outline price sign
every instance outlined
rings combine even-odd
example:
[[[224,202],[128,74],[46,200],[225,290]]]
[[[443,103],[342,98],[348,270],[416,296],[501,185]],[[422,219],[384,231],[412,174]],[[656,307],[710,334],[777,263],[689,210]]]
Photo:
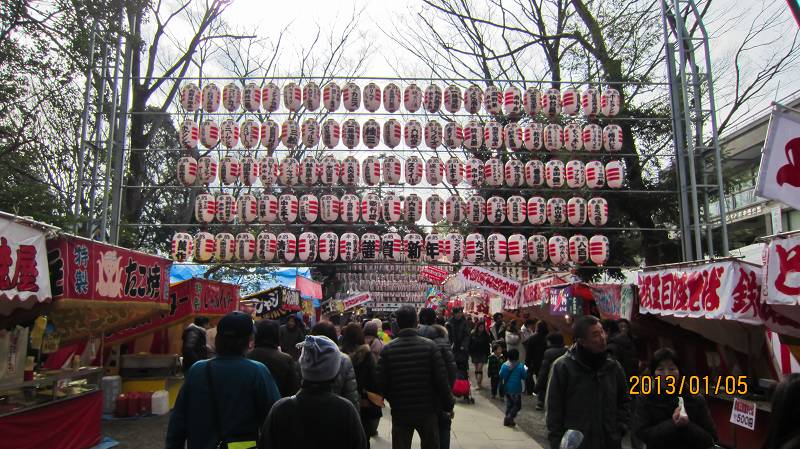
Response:
[[[754,431],[756,415],[756,403],[736,398],[734,398],[734,402],[730,419],[730,422],[741,427],[747,428]]]

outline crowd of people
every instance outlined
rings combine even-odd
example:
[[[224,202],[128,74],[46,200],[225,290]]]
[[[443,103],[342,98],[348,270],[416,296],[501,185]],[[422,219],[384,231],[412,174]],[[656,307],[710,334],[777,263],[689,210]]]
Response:
[[[604,321],[584,315],[573,322],[570,347],[565,346],[565,337],[541,321],[508,319],[497,313],[489,319],[465,315],[461,308],[453,308],[448,318],[439,310],[405,307],[398,309],[388,320],[355,316],[347,323],[318,322],[309,329],[294,315],[282,322],[264,319],[255,324],[250,316],[237,311],[227,315],[213,329],[201,316],[183,332],[185,381],[171,415],[166,440],[166,449],[249,448],[368,448],[387,403],[391,410],[393,449],[409,449],[415,431],[423,449],[449,449],[457,380],[475,379],[474,389],[484,389],[484,374],[489,378],[490,398],[506,400],[502,425],[513,427],[523,404],[522,395],[535,396],[535,410],[544,410],[550,448],[558,449],[567,430],[579,431],[584,439],[579,449],[620,449],[627,434],[634,449],[709,449],[719,440],[703,395],[653,393],[631,401],[627,379],[640,374],[677,379],[684,375],[678,355],[671,348],[658,349],[646,363],[628,320]],[[769,449],[797,449],[800,445],[797,417],[800,412],[800,374],[786,377],[775,393]]]

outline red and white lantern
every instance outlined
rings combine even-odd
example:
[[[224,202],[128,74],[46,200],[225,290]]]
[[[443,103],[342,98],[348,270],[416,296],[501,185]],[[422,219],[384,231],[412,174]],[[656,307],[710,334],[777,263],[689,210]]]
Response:
[[[322,92],[322,101],[323,107],[327,110],[331,112],[337,111],[340,105],[342,96],[342,91],[338,84],[334,82],[330,82],[324,86]]]
[[[253,186],[259,178],[259,165],[257,160],[251,156],[245,156],[240,161],[241,169],[239,179],[242,184],[246,186]]]
[[[449,184],[453,186],[457,186],[463,181],[464,177],[464,167],[460,159],[454,156],[449,159],[444,168],[446,179]]]
[[[596,124],[588,124],[583,128],[582,139],[584,148],[590,152],[597,152],[602,149],[603,137],[602,128]]]
[[[277,181],[278,177],[278,169],[279,165],[276,158],[269,156],[264,156],[259,161],[259,175],[262,186],[267,187],[274,185]]]
[[[527,249],[527,239],[521,234],[513,234],[507,238],[507,249],[508,261],[514,263],[519,263],[528,258]]]
[[[292,149],[296,147],[299,142],[299,127],[296,121],[290,119],[283,122],[281,126],[281,141],[286,148]]]
[[[364,107],[367,111],[371,112],[375,112],[380,108],[381,102],[381,88],[376,84],[371,82],[363,88],[363,99]]]
[[[564,147],[569,151],[578,151],[583,148],[582,133],[582,128],[577,122],[569,122],[563,129],[563,134]]]
[[[557,124],[550,124],[545,127],[543,133],[543,141],[545,149],[552,152],[561,150],[563,146],[563,131],[561,126]]]
[[[532,159],[525,164],[525,179],[528,186],[533,187],[538,187],[542,186],[545,182],[545,168],[543,162],[537,159]]]
[[[586,163],[586,185],[591,189],[597,189],[604,188],[606,183],[605,174],[605,169],[602,163],[599,161],[594,160]]]
[[[384,144],[390,148],[394,148],[400,143],[402,135],[402,127],[400,123],[395,119],[390,119],[384,122],[383,129],[383,134]]]
[[[314,195],[310,193],[302,195],[299,201],[298,217],[301,223],[314,223],[317,219],[319,215],[319,199]]]
[[[194,241],[194,260],[200,262],[207,262],[211,261],[216,251],[216,241],[215,236],[207,232],[200,232],[196,234]]]
[[[595,226],[603,226],[607,223],[609,214],[608,203],[603,197],[593,197],[588,202],[587,207],[588,211],[587,214],[589,223]]]
[[[586,263],[589,258],[589,241],[586,236],[579,234],[569,237],[569,255],[572,262],[579,264]]]
[[[615,116],[619,113],[621,106],[621,98],[620,93],[618,90],[611,88],[607,88],[602,92],[600,101],[601,103],[601,112],[604,116],[611,117]]]
[[[365,158],[362,164],[362,169],[364,181],[366,185],[371,186],[377,185],[380,181],[381,175],[381,164],[377,157],[370,155]]]
[[[506,217],[506,204],[505,200],[501,197],[497,196],[493,196],[487,200],[486,206],[486,210],[488,221],[492,224],[501,224],[505,221]]]
[[[600,93],[597,89],[589,87],[581,93],[581,103],[584,115],[590,118],[596,117],[600,112]]]
[[[424,137],[426,145],[430,148],[436,150],[442,143],[442,126],[437,120],[431,120],[426,123],[424,130]]]
[[[196,149],[199,141],[199,126],[193,119],[186,119],[181,125],[179,129],[178,136],[179,141],[184,149]]]
[[[423,204],[421,198],[417,194],[413,194],[406,195],[404,202],[403,217],[404,221],[411,223],[415,223],[422,218],[423,208]]]
[[[246,84],[243,90],[242,101],[242,105],[245,110],[249,112],[255,112],[259,111],[261,104],[261,90],[255,83],[251,82]]]
[[[322,233],[319,237],[319,259],[323,262],[333,262],[338,258],[339,248],[339,239],[337,234],[331,231]]]
[[[443,240],[443,249],[442,253],[450,263],[460,263],[464,257],[465,247],[464,238],[462,235],[455,233],[448,233]]]
[[[547,116],[552,118],[558,116],[561,112],[561,94],[559,90],[554,88],[548,88],[543,94],[541,98],[541,111]]]
[[[280,261],[290,262],[294,261],[297,251],[297,241],[294,234],[287,232],[282,232],[277,237],[277,255]]]
[[[493,150],[497,150],[503,146],[503,128],[498,122],[491,120],[485,124],[484,129],[484,142],[489,149]]]
[[[380,198],[375,193],[368,193],[362,198],[361,207],[361,214],[364,222],[372,224],[378,222],[381,216],[381,206],[382,206]]]
[[[471,224],[482,224],[486,217],[486,201],[482,196],[474,195],[467,200],[466,207],[467,220]]]
[[[319,179],[323,185],[329,186],[338,184],[340,176],[341,168],[339,161],[331,154],[327,154],[322,160],[318,166],[319,172]]]
[[[548,250],[551,263],[555,265],[561,265],[566,264],[569,260],[569,249],[568,240],[566,237],[559,235],[553,235],[548,242]]]
[[[404,132],[404,140],[406,145],[411,148],[417,148],[421,144],[423,137],[423,133],[422,128],[419,122],[412,119],[405,123]]]
[[[291,112],[295,112],[299,110],[302,105],[302,91],[300,87],[294,82],[290,82],[283,87],[283,99],[285,107]]]
[[[308,186],[312,186],[317,183],[319,170],[317,161],[314,156],[308,155],[299,163],[299,179],[302,184]]]
[[[474,187],[479,187],[483,185],[484,181],[484,163],[480,159],[473,157],[468,160],[465,167],[465,178],[468,184]]]
[[[547,217],[546,206],[546,202],[544,198],[537,196],[527,199],[527,214],[529,223],[533,225],[545,225]]]
[[[465,240],[465,257],[468,262],[473,263],[480,263],[486,258],[486,241],[483,235],[476,232],[468,235]]]
[[[171,245],[171,253],[172,259],[178,262],[186,262],[192,257],[194,245],[194,240],[190,234],[181,232],[173,234]]]
[[[416,185],[420,183],[422,179],[425,165],[421,158],[415,155],[412,155],[406,159],[405,164],[405,178],[406,182],[410,185]]]
[[[504,177],[506,185],[510,187],[521,187],[525,182],[525,168],[521,161],[514,159],[512,159],[505,163],[504,172]]]
[[[258,199],[258,218],[259,222],[264,224],[273,223],[277,220],[278,212],[278,199],[275,195],[269,194],[261,194]]]
[[[503,136],[505,143],[509,149],[514,151],[518,151],[524,148],[524,133],[523,129],[516,122],[512,122],[505,125],[503,132]]]
[[[242,96],[241,89],[236,83],[232,82],[223,87],[222,99],[222,103],[226,110],[230,112],[234,112],[238,110],[241,106]]]
[[[484,165],[484,175],[485,183],[490,186],[500,186],[503,184],[504,176],[504,168],[502,162],[497,158],[489,158]]]
[[[610,246],[608,238],[605,235],[593,235],[589,240],[589,256],[591,261],[598,266],[603,266],[608,262],[610,255]]]
[[[299,183],[299,163],[293,158],[287,156],[280,162],[279,169],[279,180],[282,185],[287,186],[293,186]]]
[[[487,253],[489,261],[495,263],[504,263],[507,259],[507,240],[504,235],[497,233],[493,233],[487,237],[486,242]]]
[[[339,143],[340,139],[341,131],[339,123],[332,119],[328,119],[323,123],[322,128],[321,135],[322,141],[325,147],[329,149],[335,148]]]
[[[442,100],[442,90],[437,84],[431,84],[425,89],[423,101],[424,109],[430,113],[437,113],[440,108]]]
[[[444,166],[441,160],[437,156],[433,156],[427,160],[425,164],[426,179],[429,184],[433,186],[438,185],[442,180],[444,173]]]
[[[341,170],[341,181],[343,185],[352,187],[358,185],[360,178],[360,163],[354,156],[350,155],[345,158],[340,164]]]
[[[198,168],[197,162],[194,158],[187,156],[179,158],[177,169],[177,178],[180,183],[185,186],[190,186],[194,184],[197,178]]]
[[[479,150],[483,144],[484,134],[482,125],[476,121],[470,121],[463,129],[463,147],[470,150]]]
[[[575,189],[582,188],[585,184],[585,167],[582,161],[578,160],[571,160],[566,163],[565,170],[566,180],[568,187]]]
[[[563,91],[562,96],[562,113],[569,115],[575,115],[578,113],[580,106],[580,95],[578,91],[573,87],[568,87]]]
[[[195,218],[198,223],[211,223],[216,215],[216,200],[213,194],[206,193],[198,194],[195,200]]]
[[[541,91],[535,87],[529,87],[523,94],[522,100],[522,104],[523,108],[528,115],[532,117],[536,115],[539,112],[541,103]]]
[[[433,194],[426,199],[425,208],[426,218],[429,222],[434,224],[439,222],[443,219],[444,215],[444,202],[438,194]]]
[[[424,241],[421,235],[414,233],[408,233],[403,238],[403,254],[406,259],[410,261],[418,261],[422,258],[424,247]]]
[[[400,235],[395,232],[389,232],[381,235],[381,255],[384,260],[395,261],[401,261],[403,253],[402,251],[403,241]]]
[[[225,155],[220,163],[219,174],[220,182],[225,185],[230,185],[235,183],[239,179],[241,172],[241,165],[239,161],[236,157],[229,155]]]
[[[344,107],[347,111],[352,112],[358,110],[361,104],[361,90],[355,83],[349,82],[343,86],[342,91],[342,102]]]
[[[398,86],[393,83],[389,83],[383,90],[383,101],[384,109],[388,112],[393,113],[399,110],[402,101],[401,92]]]
[[[256,248],[256,238],[250,233],[245,232],[237,234],[235,242],[236,248],[236,260],[247,262],[253,260]]]
[[[418,111],[422,105],[423,95],[422,91],[417,85],[412,83],[405,88],[404,93],[404,106],[408,113],[414,113]]]
[[[230,194],[221,194],[216,196],[216,200],[217,204],[216,209],[216,218],[219,223],[232,223],[237,214],[237,206],[236,199]]]
[[[504,102],[503,92],[497,87],[493,85],[487,87],[484,96],[484,108],[486,112],[492,115],[500,115]]]
[[[181,87],[180,96],[180,105],[188,112],[193,112],[197,111],[201,104],[201,91],[197,85],[193,83],[188,83]]]
[[[445,204],[445,214],[447,222],[451,224],[457,224],[463,222],[466,212],[466,206],[464,201],[458,196],[453,195],[448,198]]]
[[[360,257],[362,261],[371,261],[378,260],[380,255],[380,237],[374,233],[366,233],[362,235],[360,245]]]
[[[483,93],[481,88],[474,84],[465,89],[463,97],[464,107],[467,112],[471,114],[475,114],[479,112],[483,101]]]
[[[508,198],[506,202],[506,213],[510,224],[521,224],[525,222],[527,215],[527,205],[526,200],[521,196],[515,195]]]
[[[566,203],[563,198],[557,197],[548,199],[546,207],[547,218],[549,223],[554,226],[560,226],[566,223],[567,217],[567,212]]]
[[[402,163],[397,156],[389,155],[391,156],[386,156],[383,160],[382,169],[384,182],[394,185],[399,183],[401,177],[402,167]]]
[[[221,103],[222,95],[221,89],[215,83],[209,83],[204,86],[202,90],[202,100],[201,98],[202,108],[204,111],[213,113],[217,111]]]
[[[275,257],[277,249],[277,238],[274,233],[266,232],[261,232],[257,238],[257,256],[259,260],[267,262],[273,261]]]
[[[319,108],[320,104],[321,96],[321,92],[319,86],[314,82],[308,82],[303,88],[302,95],[303,93],[303,106],[309,111],[315,111]]]
[[[524,147],[530,151],[540,151],[543,147],[544,141],[542,124],[538,123],[531,123],[524,129],[523,138]]]
[[[361,201],[354,193],[343,194],[340,200],[340,216],[343,222],[349,224],[357,222],[360,217]]]
[[[549,257],[548,250],[548,239],[541,235],[536,234],[531,236],[527,240],[527,251],[529,260],[534,263],[543,263],[547,261]]]
[[[339,257],[344,262],[350,262],[356,260],[358,256],[359,244],[359,238],[357,234],[350,232],[346,232],[341,235],[339,239]]]
[[[278,217],[282,223],[293,223],[296,221],[299,207],[299,203],[297,197],[292,194],[283,194],[279,197],[278,204]]]
[[[308,148],[312,148],[316,147],[319,142],[320,138],[320,127],[317,121],[313,118],[309,118],[304,121],[301,127],[301,137],[303,145]]]
[[[364,123],[362,132],[364,145],[371,149],[376,147],[380,144],[381,138],[381,127],[379,123],[373,119],[369,119]]]
[[[437,261],[442,254],[443,245],[443,238],[437,234],[430,234],[425,237],[425,260],[430,261]]]
[[[253,223],[258,217],[258,201],[254,194],[244,193],[246,194],[240,194],[237,200],[237,204],[238,218],[240,223]]]
[[[624,167],[621,161],[617,160],[614,160],[607,163],[605,167],[605,174],[606,180],[608,187],[614,189],[618,189],[622,187],[624,182]]]
[[[229,233],[218,233],[215,237],[215,257],[217,261],[224,262],[228,262],[232,261],[235,255],[236,245],[235,237]]]
[[[567,215],[569,224],[573,226],[582,226],[585,224],[587,217],[587,211],[586,200],[580,197],[572,197],[567,203]]]
[[[260,138],[261,136],[261,145],[271,151],[276,149],[280,141],[280,127],[275,121],[268,119],[261,124]]]
[[[222,143],[226,148],[231,149],[237,146],[239,142],[240,132],[240,128],[238,122],[232,119],[228,119],[223,121],[221,125],[221,139]]]
[[[352,149],[359,145],[360,139],[360,126],[358,122],[354,119],[348,119],[342,124],[341,131],[342,140],[344,144],[347,148]]]
[[[623,144],[623,132],[621,127],[615,124],[611,124],[603,127],[602,138],[603,146],[607,152],[617,152],[621,151]]]
[[[516,86],[511,86],[506,89],[504,96],[504,110],[506,115],[512,116],[516,116],[520,114],[522,107],[522,96],[520,91]]]
[[[559,160],[554,159],[547,162],[545,170],[545,179],[548,187],[553,188],[559,188],[563,187],[565,179],[564,178],[564,171],[565,167],[563,162]]]
[[[302,262],[314,261],[317,256],[317,248],[320,247],[320,253],[322,245],[317,236],[317,235],[312,232],[303,232],[298,236],[297,243],[297,253],[298,259]]]
[[[214,120],[206,120],[200,125],[199,132],[199,139],[201,144],[208,149],[213,149],[219,143],[220,135],[220,127]]]
[[[461,95],[462,95],[461,91],[459,87],[455,85],[449,85],[444,91],[443,95],[444,107],[449,113],[453,114],[458,113],[461,108],[462,99]]]
[[[281,99],[281,95],[280,88],[274,83],[270,82],[263,87],[261,91],[261,98],[262,104],[264,108],[267,112],[274,112],[278,110],[280,106]]]
[[[398,196],[393,193],[389,193],[383,198],[382,209],[382,215],[383,219],[386,223],[393,224],[399,222],[402,217],[402,202]]]

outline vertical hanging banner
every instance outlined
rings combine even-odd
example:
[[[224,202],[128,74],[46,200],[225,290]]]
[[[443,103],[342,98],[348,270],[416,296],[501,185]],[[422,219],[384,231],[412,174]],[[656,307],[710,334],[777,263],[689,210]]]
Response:
[[[767,304],[796,305],[800,302],[800,236],[789,238],[778,238],[771,240],[764,250],[763,260],[765,269],[764,276],[764,284],[768,287],[763,290],[762,294]]]
[[[800,209],[800,118],[780,110],[779,106],[773,110],[770,120],[768,133],[763,149],[756,191],[756,195],[762,197],[779,201],[796,209]]]
[[[500,275],[489,270],[473,266],[464,266],[459,272],[459,277],[469,284],[483,289],[501,296],[506,304],[515,301],[521,289],[520,283],[512,279]]]
[[[52,297],[47,258],[45,233],[41,230],[0,216],[0,315],[5,315],[20,307],[28,308],[37,303],[49,301]]]

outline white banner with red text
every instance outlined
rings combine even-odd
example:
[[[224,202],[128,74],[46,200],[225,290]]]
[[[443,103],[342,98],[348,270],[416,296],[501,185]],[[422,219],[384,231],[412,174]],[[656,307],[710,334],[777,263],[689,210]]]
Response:
[[[30,308],[36,303],[50,301],[52,297],[46,248],[46,237],[44,231],[0,217],[0,315],[6,315],[16,308]]]
[[[763,282],[768,287],[761,292],[767,304],[794,305],[800,304],[800,236],[787,238],[777,238],[770,241],[765,247],[763,255],[763,263],[765,268]]]
[[[359,293],[354,295],[353,295],[346,298],[341,301],[344,310],[348,310],[366,303],[371,301],[370,293]]]
[[[756,190],[756,196],[777,200],[796,209],[800,209],[800,119],[789,113],[776,109],[771,116],[766,140],[763,149]]]
[[[463,266],[459,272],[459,278],[464,280],[468,284],[496,294],[503,298],[506,309],[514,309],[518,308],[517,299],[521,289],[521,284],[514,280],[500,275],[492,271],[474,266]]]

